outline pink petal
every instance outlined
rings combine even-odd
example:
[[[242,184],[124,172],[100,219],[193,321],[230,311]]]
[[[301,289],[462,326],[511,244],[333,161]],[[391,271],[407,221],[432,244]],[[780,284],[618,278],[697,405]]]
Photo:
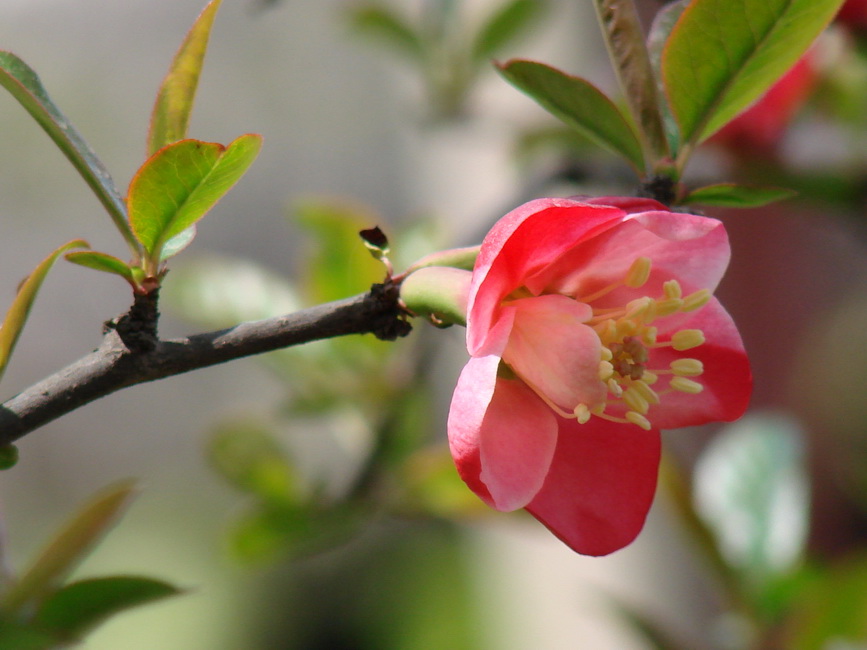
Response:
[[[503,217],[485,237],[473,273],[473,283],[470,290],[467,340],[469,352],[474,355],[483,346],[500,302],[510,293],[521,286],[527,276],[545,266],[584,239],[604,231],[621,222],[627,215],[617,208],[592,205],[566,199],[539,199],[523,205]]]
[[[502,357],[521,378],[540,394],[570,413],[580,402],[591,406],[603,400],[607,389],[598,376],[598,369],[601,358],[601,343],[596,332],[583,323],[593,315],[590,307],[562,295],[547,295],[518,300],[514,304],[516,314],[507,346]]]
[[[557,424],[554,414],[526,385],[516,380],[498,379],[496,369],[500,359],[491,356],[471,359],[461,374],[453,397],[448,423],[450,448],[460,475],[472,490],[490,506],[505,511],[523,507],[535,496],[543,484],[556,446]]]
[[[543,488],[526,509],[576,552],[588,555],[605,555],[628,545],[641,530],[654,496],[660,453],[660,438],[657,430],[646,431],[632,425],[617,425],[593,418],[583,426],[572,420],[561,420],[557,449]]]
[[[741,416],[747,408],[752,390],[752,377],[749,362],[741,338],[731,317],[715,298],[689,318],[678,326],[687,329],[701,329],[707,342],[697,347],[680,353],[670,348],[653,349],[649,364],[650,369],[666,369],[673,360],[681,358],[696,358],[704,364],[704,373],[692,379],[702,384],[705,390],[698,394],[689,394],[673,391],[662,396],[660,405],[651,407],[649,418],[654,426],[663,429],[698,425],[714,421],[731,421]],[[667,384],[667,379],[663,378],[653,388],[660,391]],[[662,333],[659,340],[670,340],[670,333]]]
[[[729,263],[730,249],[724,227],[718,220],[668,212],[653,212],[633,215],[626,222],[576,246],[532,277],[524,279],[527,287],[535,293],[554,292],[575,296],[589,295],[601,288],[622,280],[637,257],[645,256],[652,260],[652,273],[649,281],[639,289],[623,288],[607,297],[604,304],[625,304],[633,298],[645,295],[656,297],[661,295],[663,282],[676,278],[687,291],[698,288],[715,289]]]

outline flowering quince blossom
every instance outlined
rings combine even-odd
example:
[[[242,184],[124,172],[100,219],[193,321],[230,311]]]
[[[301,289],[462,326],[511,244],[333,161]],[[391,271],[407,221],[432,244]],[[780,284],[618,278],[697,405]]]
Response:
[[[450,448],[461,477],[482,500],[499,511],[525,508],[568,545],[581,554],[604,555],[629,544],[641,530],[655,492],[660,451],[660,430],[736,419],[744,412],[751,392],[751,374],[744,348],[732,319],[712,294],[728,265],[730,251],[726,231],[719,220],[673,212],[653,200],[609,197],[593,199],[540,199],[529,202],[503,217],[484,239],[472,276],[467,304],[467,345],[471,358],[460,375],[451,405],[448,423]]]

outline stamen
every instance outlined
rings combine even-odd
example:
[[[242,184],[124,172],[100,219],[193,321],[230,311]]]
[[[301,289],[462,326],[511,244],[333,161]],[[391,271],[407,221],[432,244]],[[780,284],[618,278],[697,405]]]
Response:
[[[669,385],[672,389],[689,394],[697,394],[703,391],[703,385],[697,382],[684,377],[676,376],[670,381]]]
[[[591,412],[585,403],[581,403],[576,406],[574,410],[574,414],[579,424],[584,424],[589,420],[591,416]]]
[[[701,330],[695,329],[685,329],[679,331],[672,336],[671,343],[674,349],[678,351],[683,351],[697,347],[705,342],[704,334]]]
[[[608,347],[604,346],[601,349],[601,357],[602,361],[610,361],[614,357],[611,351]]]
[[[623,394],[623,390],[621,386],[612,378],[607,381],[607,385],[611,393],[615,395],[616,398],[620,398]]]
[[[633,387],[629,387],[623,394],[623,400],[626,405],[631,411],[635,411],[643,415],[648,413],[649,408],[649,402]]]
[[[656,343],[658,332],[658,328],[654,327],[647,327],[641,335],[642,344],[643,343],[647,346],[654,346]]]
[[[663,285],[663,290],[666,298],[671,299],[678,299],[682,298],[682,290],[677,280],[671,279],[673,280],[666,281]]]
[[[650,404],[659,404],[660,400],[659,395],[643,380],[634,381],[631,388],[635,390]],[[644,375],[649,374],[645,371]]]
[[[652,264],[650,258],[646,257],[639,257],[631,265],[624,279],[624,284],[629,287],[634,288],[638,288],[644,285],[648,280]]]
[[[701,289],[691,294],[683,299],[683,306],[681,307],[681,311],[686,312],[694,311],[707,304],[711,300],[712,295],[708,289]]]
[[[683,304],[683,300],[679,298],[667,298],[666,300],[656,301],[656,314],[657,318],[668,316],[681,310]]]
[[[607,382],[612,376],[614,372],[614,367],[611,362],[602,360],[599,364],[598,371],[599,379],[604,382]]]
[[[648,419],[641,414],[637,412],[633,411],[628,411],[625,415],[625,419],[630,423],[635,424],[639,426],[643,429],[648,431],[652,429],[652,427]]]
[[[653,385],[657,382],[659,378],[657,374],[649,370],[645,370],[642,375],[641,381],[649,386]]]
[[[700,360],[689,358],[679,359],[671,362],[670,367],[674,374],[680,376],[700,376],[703,372],[703,365]]]

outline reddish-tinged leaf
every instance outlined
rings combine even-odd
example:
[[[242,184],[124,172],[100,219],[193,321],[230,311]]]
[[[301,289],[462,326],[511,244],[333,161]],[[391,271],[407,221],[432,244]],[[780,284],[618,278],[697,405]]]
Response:
[[[15,298],[12,303],[0,328],[0,378],[4,372],[27,318],[38,291],[47,274],[59,256],[71,249],[88,247],[88,243],[83,240],[74,240],[58,248],[40,263],[21,285]]]
[[[162,84],[152,111],[148,139],[148,155],[152,155],[164,146],[185,138],[211,30],[221,0],[212,0],[197,18],[177,53]]]
[[[51,100],[36,73],[22,60],[10,52],[0,51],[0,83],[31,115],[46,132],[70,161],[94,192],[134,252],[138,252],[138,245],[128,225],[125,205],[107,170],[81,136]]]
[[[131,182],[127,202],[133,231],[152,261],[158,260],[165,243],[192,226],[208,212],[216,203],[244,174],[258,154],[262,143],[261,135],[247,134],[238,138],[228,146],[195,140],[183,140],[164,147],[145,162]]]

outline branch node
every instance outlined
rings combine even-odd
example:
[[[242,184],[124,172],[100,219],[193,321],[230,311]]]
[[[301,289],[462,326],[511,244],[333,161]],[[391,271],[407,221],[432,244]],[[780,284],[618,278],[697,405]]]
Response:
[[[372,284],[370,291],[370,297],[374,302],[376,313],[371,324],[371,331],[379,340],[392,341],[406,336],[412,331],[412,326],[407,319],[408,313],[400,304],[399,284],[389,278],[382,284]]]
[[[159,340],[157,331],[159,315],[158,306],[158,289],[145,294],[135,293],[133,305],[127,313],[104,324],[104,332],[114,329],[123,343],[131,353],[148,353],[155,349]]]

